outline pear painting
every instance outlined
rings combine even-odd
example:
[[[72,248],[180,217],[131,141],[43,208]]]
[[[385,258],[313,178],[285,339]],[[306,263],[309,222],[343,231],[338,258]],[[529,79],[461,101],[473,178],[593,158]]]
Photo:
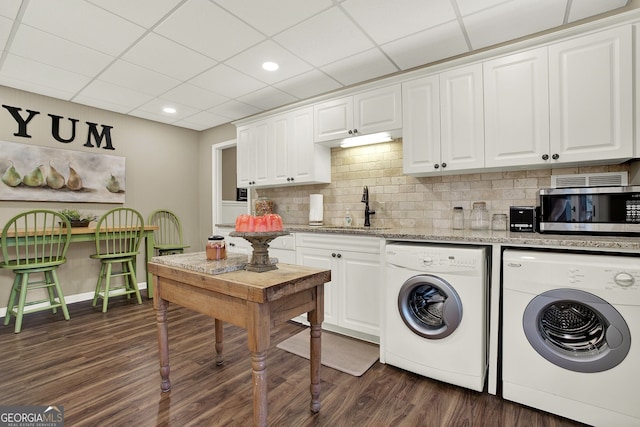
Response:
[[[69,177],[67,181],[67,186],[70,190],[77,191],[82,189],[83,188],[83,184],[82,179],[81,177],[73,167],[69,164],[68,169],[69,167]]]
[[[120,184],[118,180],[111,174],[111,175],[106,185],[107,190],[112,193],[118,193],[120,190]]]
[[[61,202],[84,203],[125,203],[125,190],[126,170],[124,157],[106,154],[101,151],[75,150],[67,148],[54,148],[29,144],[0,141],[0,194],[0,201]]]
[[[11,166],[6,170],[2,176],[2,182],[8,186],[12,187],[16,187],[22,183],[22,179],[20,175],[16,170],[12,161]]]
[[[45,182],[45,178],[42,172],[41,167],[43,165],[40,165],[23,177],[23,183],[30,187],[40,187],[44,186]]]
[[[55,189],[59,189],[65,186],[65,179],[63,175],[57,171],[54,167],[50,161],[49,166],[49,173],[46,178],[46,182],[48,187]]]

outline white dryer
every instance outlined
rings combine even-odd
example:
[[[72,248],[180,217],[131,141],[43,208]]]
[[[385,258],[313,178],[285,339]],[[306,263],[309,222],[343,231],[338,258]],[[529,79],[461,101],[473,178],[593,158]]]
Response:
[[[505,250],[503,258],[502,393],[504,398],[588,424],[599,426],[640,426],[640,406],[637,395],[640,376],[640,257],[511,250]]]
[[[384,315],[380,346],[382,362],[431,378],[479,391],[483,391],[487,367],[487,290],[488,264],[486,250],[480,247],[470,247],[402,242],[386,244],[386,281],[383,295]]]

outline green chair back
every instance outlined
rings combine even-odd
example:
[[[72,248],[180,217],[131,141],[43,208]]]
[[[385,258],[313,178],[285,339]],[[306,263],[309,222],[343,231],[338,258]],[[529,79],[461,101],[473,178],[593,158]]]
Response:
[[[136,297],[138,304],[142,303],[137,283],[135,268],[136,259],[143,236],[144,230],[144,221],[142,215],[137,211],[130,208],[121,207],[110,210],[99,218],[96,224],[95,236],[96,246],[96,253],[89,257],[102,261],[92,305],[96,306],[98,299],[103,298],[102,311],[106,313],[108,306],[109,297],[125,295],[130,299],[132,294]],[[124,283],[112,284],[113,278],[121,278]]]
[[[158,251],[158,255],[164,255],[184,252],[184,249],[189,247],[189,245],[185,245],[183,239],[183,233],[181,221],[177,215],[170,211],[165,209],[161,209],[153,212],[149,217],[148,223],[159,227],[154,232],[154,248]]]
[[[23,316],[27,313],[51,309],[54,314],[61,307],[65,320],[70,318],[57,275],[57,268],[66,262],[66,254],[70,243],[71,227],[68,219],[58,212],[42,209],[24,212],[11,218],[4,226],[2,232],[2,259],[0,268],[12,270],[15,275],[7,306],[4,325],[8,325],[12,317],[16,318],[14,332],[19,333],[22,327]],[[27,301],[27,294],[33,290],[44,290],[46,297]]]
[[[63,264],[66,260],[66,254],[70,243],[71,229],[68,219],[57,212],[41,209],[28,211],[15,216],[6,223],[2,232],[2,252],[3,258],[1,267],[11,269],[21,269],[36,268]]]
[[[97,220],[95,232],[96,254],[96,258],[107,258],[112,257],[135,256],[138,252],[143,237],[144,229],[144,220],[141,214],[137,211],[130,208],[121,207],[110,210]]]

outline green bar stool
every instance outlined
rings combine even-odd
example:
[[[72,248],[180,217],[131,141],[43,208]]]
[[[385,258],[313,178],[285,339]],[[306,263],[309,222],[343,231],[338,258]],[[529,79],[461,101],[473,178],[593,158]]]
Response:
[[[67,218],[55,211],[41,209],[28,211],[15,216],[7,222],[2,231],[2,251],[3,259],[0,267],[14,271],[15,276],[8,302],[4,325],[9,325],[12,316],[15,317],[15,334],[21,331],[24,314],[51,309],[54,315],[60,307],[66,320],[70,319],[69,314],[59,282],[56,269],[66,262],[66,255],[70,241],[71,227]],[[27,302],[27,293],[37,290],[45,291],[47,297]],[[8,238],[16,243],[9,245]]]
[[[153,212],[149,217],[148,223],[159,227],[154,232],[154,237],[155,243],[154,247],[158,255],[166,255],[183,253],[185,248],[189,248],[189,245],[185,245],[183,241],[182,225],[178,216],[169,210],[161,209]]]
[[[143,236],[144,228],[144,221],[142,215],[134,209],[121,207],[110,210],[97,220],[95,232],[96,253],[89,256],[102,262],[92,304],[96,306],[99,298],[103,299],[102,312],[107,312],[109,297],[125,295],[129,298],[135,294],[138,304],[142,304],[140,293],[138,288],[135,270],[135,262]],[[122,277],[122,283],[112,284],[112,278]]]

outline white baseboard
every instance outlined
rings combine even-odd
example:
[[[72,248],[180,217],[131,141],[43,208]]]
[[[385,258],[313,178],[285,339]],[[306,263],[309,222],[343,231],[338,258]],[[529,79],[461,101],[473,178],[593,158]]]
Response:
[[[79,302],[87,301],[92,300],[94,296],[94,292],[92,290],[91,292],[87,292],[79,294],[71,295],[69,296],[65,295],[65,302],[67,305]],[[5,317],[7,309],[6,305],[5,307],[0,307],[0,317]],[[147,282],[143,282],[138,284],[138,289],[142,290],[147,288]],[[33,305],[34,308],[39,307],[43,307],[47,304],[43,303],[41,304]]]

